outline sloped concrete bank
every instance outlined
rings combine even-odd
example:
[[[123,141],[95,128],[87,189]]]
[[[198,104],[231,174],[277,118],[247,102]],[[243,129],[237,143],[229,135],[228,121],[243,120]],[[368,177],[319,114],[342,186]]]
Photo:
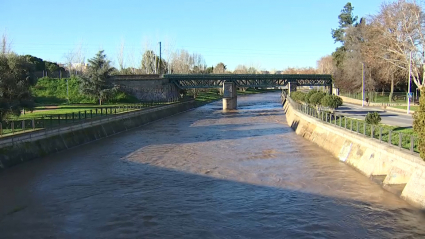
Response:
[[[353,133],[347,131],[325,123],[296,111],[291,105],[287,99],[284,104],[284,108],[288,124],[294,129],[297,134],[315,143],[329,152],[340,160],[352,166],[368,177],[375,179],[381,179],[382,185],[386,188],[399,190],[402,198],[419,207],[425,209],[425,162],[416,154],[412,154],[406,150],[400,150],[396,147]]]
[[[87,123],[71,127],[67,127],[55,134],[35,140],[31,141],[17,143],[6,147],[0,148],[0,171],[23,162],[41,157],[100,139],[143,125],[150,122],[186,111],[198,106],[194,100],[189,102],[181,103],[152,109],[118,117],[113,117],[103,122]]]

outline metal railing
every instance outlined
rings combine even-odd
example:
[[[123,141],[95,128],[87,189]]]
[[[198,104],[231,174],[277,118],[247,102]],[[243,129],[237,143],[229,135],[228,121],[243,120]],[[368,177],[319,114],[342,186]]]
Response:
[[[104,123],[106,121],[111,121],[131,117],[138,114],[142,114],[165,108],[171,107],[176,104],[190,102],[194,99],[185,99],[178,101],[174,101],[167,103],[163,102],[151,103],[144,105],[131,105],[112,107],[104,107],[83,112],[56,115],[51,117],[44,117],[39,119],[35,119],[18,121],[11,121],[6,124],[8,130],[12,131],[8,134],[4,134],[5,130],[4,123],[0,124],[0,131],[4,132],[0,138],[0,147],[6,146],[20,142],[36,140],[51,135],[83,128],[90,126]]]
[[[419,153],[418,149],[419,139],[412,135],[394,131],[387,127],[383,127],[381,126],[368,124],[362,120],[358,120],[333,113],[325,111],[319,111],[312,107],[308,105],[298,103],[294,101],[289,97],[285,98],[289,100],[290,104],[299,112],[319,120],[326,124],[331,125],[335,127],[350,131],[350,132],[362,135],[371,139],[379,141],[381,143],[389,144],[397,147],[401,150],[408,150],[412,153]],[[286,97],[283,94],[282,97]]]

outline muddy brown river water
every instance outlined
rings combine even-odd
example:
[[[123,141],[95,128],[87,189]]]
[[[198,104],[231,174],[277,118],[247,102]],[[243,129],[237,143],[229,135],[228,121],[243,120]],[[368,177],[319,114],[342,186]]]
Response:
[[[47,157],[19,165],[0,173],[0,238],[418,238],[425,237],[425,218],[424,214],[335,158],[314,144],[296,135],[286,122],[284,113],[279,102],[279,92],[239,97],[239,110],[225,113],[221,111],[221,102],[214,103],[108,138]]]

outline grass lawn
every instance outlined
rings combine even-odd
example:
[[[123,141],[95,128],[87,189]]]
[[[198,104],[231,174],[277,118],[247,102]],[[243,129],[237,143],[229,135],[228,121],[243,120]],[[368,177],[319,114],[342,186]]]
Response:
[[[400,109],[407,110],[407,106],[392,106],[392,107]],[[419,108],[419,106],[410,106],[410,110],[417,111]]]

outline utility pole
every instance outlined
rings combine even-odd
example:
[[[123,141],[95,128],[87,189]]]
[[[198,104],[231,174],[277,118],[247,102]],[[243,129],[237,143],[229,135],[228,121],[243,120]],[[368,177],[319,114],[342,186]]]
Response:
[[[364,107],[364,99],[365,101],[364,92],[364,64],[362,61],[361,65],[362,63],[362,107]]]
[[[162,54],[161,49],[161,42],[159,42],[159,74],[161,74],[161,64],[162,66],[161,61],[162,56],[161,52]]]
[[[409,73],[408,86],[408,90],[407,105],[408,103],[407,110],[407,114],[411,113],[410,112],[410,96],[411,92],[410,94],[411,82],[411,64],[412,58],[412,54],[410,51],[409,66]]]

